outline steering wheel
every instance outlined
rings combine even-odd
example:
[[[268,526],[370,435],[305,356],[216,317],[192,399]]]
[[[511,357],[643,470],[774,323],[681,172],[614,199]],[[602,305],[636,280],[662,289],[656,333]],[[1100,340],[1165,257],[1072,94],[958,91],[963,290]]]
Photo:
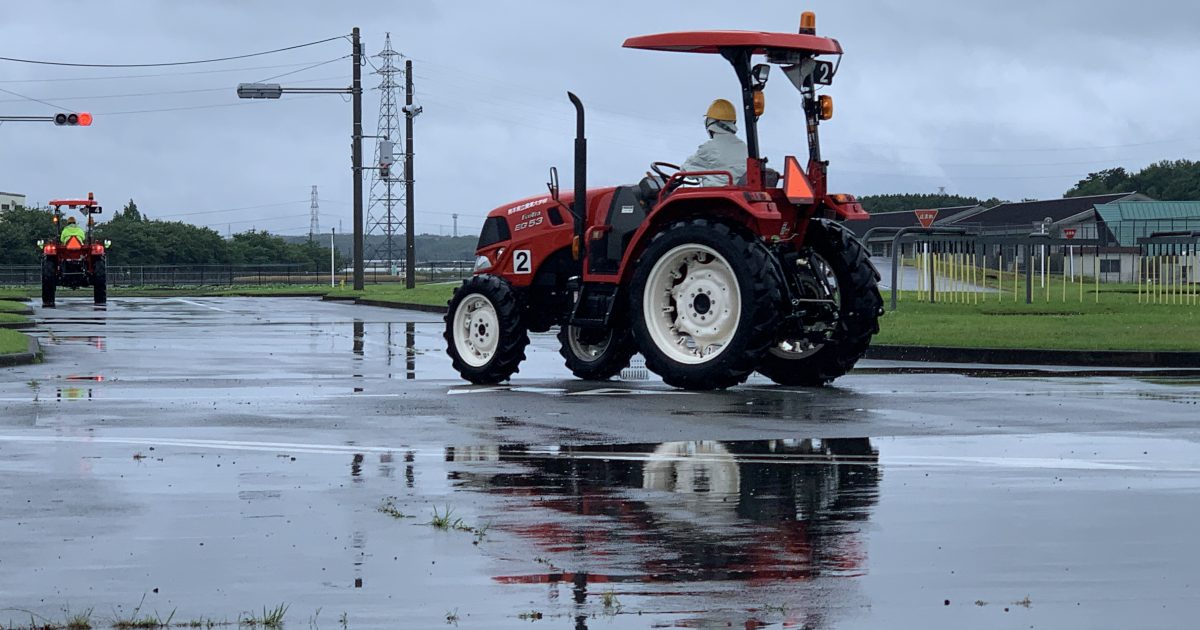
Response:
[[[668,169],[677,172],[681,170],[680,166],[670,163],[658,161],[651,164],[651,170],[662,179],[664,185],[671,180],[671,176],[662,169]],[[689,177],[685,177],[678,180],[676,186],[681,185],[697,186],[701,183],[699,178]]]

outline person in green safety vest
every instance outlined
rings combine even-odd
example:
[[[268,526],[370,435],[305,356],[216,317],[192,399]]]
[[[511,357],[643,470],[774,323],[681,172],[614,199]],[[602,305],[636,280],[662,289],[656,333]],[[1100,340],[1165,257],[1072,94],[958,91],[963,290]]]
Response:
[[[76,237],[81,245],[85,244],[86,240],[86,232],[76,224],[76,219],[73,217],[69,217],[61,232],[60,239],[60,243],[66,244],[71,236]]]

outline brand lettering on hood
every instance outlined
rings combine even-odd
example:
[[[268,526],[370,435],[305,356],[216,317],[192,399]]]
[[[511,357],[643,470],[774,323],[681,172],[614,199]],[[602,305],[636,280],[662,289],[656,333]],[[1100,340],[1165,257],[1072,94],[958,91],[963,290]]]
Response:
[[[506,214],[510,215],[547,203],[550,199],[544,198],[518,205],[508,209]]]

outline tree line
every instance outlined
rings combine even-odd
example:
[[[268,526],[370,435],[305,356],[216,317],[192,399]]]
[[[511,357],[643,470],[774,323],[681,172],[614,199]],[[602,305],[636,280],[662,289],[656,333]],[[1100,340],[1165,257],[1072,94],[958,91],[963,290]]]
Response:
[[[167,221],[151,219],[142,214],[132,199],[122,209],[94,228],[95,237],[113,242],[108,252],[109,265],[166,265],[231,264],[239,265],[296,264],[318,269],[329,267],[330,251],[319,242],[290,243],[265,231],[249,231],[232,235],[231,239],[226,239],[212,229],[178,221]],[[56,232],[49,209],[19,207],[0,214],[0,264],[30,265],[40,263],[40,252],[35,245],[37,240],[51,238]],[[83,224],[83,216],[69,215],[77,218]],[[336,260],[340,267],[344,260]]]

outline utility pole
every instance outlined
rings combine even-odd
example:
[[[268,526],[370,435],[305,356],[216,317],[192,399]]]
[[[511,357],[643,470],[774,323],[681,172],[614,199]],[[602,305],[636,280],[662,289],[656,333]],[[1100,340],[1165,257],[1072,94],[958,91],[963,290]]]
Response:
[[[458,216],[457,212],[452,214],[453,222],[453,237],[456,238],[458,237],[458,228],[457,226]]]
[[[353,196],[354,241],[353,246],[354,265],[353,278],[353,290],[360,291],[364,289],[364,240],[362,146],[362,94],[361,79],[362,47],[360,41],[360,32],[358,26],[352,29],[352,83],[351,87],[353,115],[352,146]]]
[[[412,59],[407,59],[405,66],[406,94],[406,104],[404,110],[406,118],[406,130],[405,137],[406,147],[405,154],[406,218],[405,222],[406,234],[406,288],[411,289],[415,287],[415,236],[414,213],[413,138],[413,119],[421,113],[421,108],[413,108],[413,86]]]

